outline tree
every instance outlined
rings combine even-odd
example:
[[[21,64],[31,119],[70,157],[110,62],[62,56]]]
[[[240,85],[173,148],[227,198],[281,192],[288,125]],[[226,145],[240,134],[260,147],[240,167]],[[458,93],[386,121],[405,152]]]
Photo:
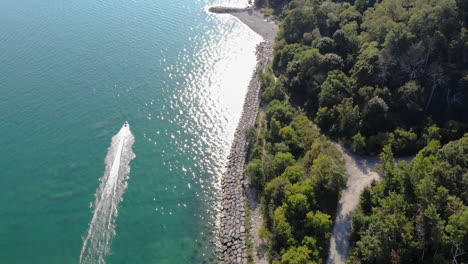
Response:
[[[325,54],[322,60],[322,66],[325,71],[340,70],[344,67],[344,62],[342,58],[338,55],[333,53],[328,53],[326,54]]]
[[[286,102],[282,102],[278,100],[274,100],[270,102],[270,103],[266,113],[267,119],[270,122],[274,117],[278,122],[279,120],[280,124],[285,125],[289,124],[292,120],[294,116],[294,109]]]
[[[276,154],[274,160],[274,164],[275,170],[277,174],[278,175],[282,174],[288,166],[292,166],[295,162],[294,156],[290,153],[281,153],[281,152]]]
[[[412,154],[416,152],[420,147],[419,146],[418,137],[416,133],[415,133],[411,130],[407,131],[403,129],[397,128],[390,136],[390,137],[389,141],[395,154],[399,155]]]
[[[398,89],[398,95],[400,99],[398,103],[402,110],[404,110],[404,115],[407,115],[410,122],[414,122],[418,119],[420,119],[423,112],[423,108],[424,102],[423,100],[424,96],[424,91],[420,84],[416,81],[409,81]]]
[[[280,100],[280,101],[285,99],[285,88],[283,84],[283,83],[278,81],[273,85],[266,88],[262,94],[262,100],[268,103],[269,102],[275,99]]]
[[[295,130],[291,126],[287,126],[282,128],[279,132],[279,134],[282,140],[289,148],[295,155],[299,154],[301,148],[298,136]]]
[[[377,67],[376,67],[379,55],[378,43],[374,41],[374,42],[365,43],[362,47],[357,58],[357,62],[356,62],[351,70],[351,76],[355,78],[358,82],[358,84],[367,85],[372,84],[375,79],[375,76],[377,72]]]
[[[297,134],[299,138],[300,144],[303,148],[309,148],[316,139],[320,136],[319,132],[317,128],[307,117],[303,111],[301,111],[295,116],[293,121],[291,124],[296,130]]]
[[[385,37],[385,41],[383,45],[387,49],[395,56],[399,57],[408,49],[413,42],[416,37],[412,34],[404,23],[396,23],[393,28],[391,28]]]
[[[345,98],[342,102],[334,107],[334,108],[338,114],[337,124],[335,124],[336,128],[336,134],[344,137],[349,138],[357,132],[359,128],[360,117],[359,108],[358,106],[353,104],[353,98]],[[331,131],[332,135],[335,131]]]
[[[281,23],[281,31],[280,33],[288,43],[296,43],[300,42],[305,32],[309,32],[316,26],[316,22],[315,18],[312,13],[308,12],[303,9],[294,9],[288,13],[284,19]]]
[[[331,108],[331,109],[327,107],[322,107],[320,108],[319,108],[316,114],[315,122],[322,130],[323,131],[329,133],[336,130],[332,128],[337,125],[338,114],[336,110],[337,109]]]
[[[468,207],[465,206],[464,210],[454,215],[450,216],[449,221],[445,229],[449,235],[448,240],[451,247],[450,251],[452,263],[459,263],[460,258],[464,256],[466,260],[468,240]]]
[[[386,126],[387,114],[389,110],[389,106],[387,104],[381,97],[375,96],[368,102],[364,109],[362,114],[363,118],[363,126],[365,129],[366,134],[375,134],[376,132],[384,130]]]
[[[345,24],[342,28],[335,31],[332,36],[335,43],[335,47],[336,53],[345,59],[345,65],[354,64],[354,55],[359,49],[358,30],[359,26],[357,22],[352,22]]]
[[[252,184],[257,187],[256,188],[261,190],[265,184],[265,180],[262,161],[259,159],[255,159],[248,164],[245,169],[244,172],[251,180]]]
[[[309,49],[300,54],[298,61],[299,70],[298,77],[305,86],[305,91],[309,98],[315,98],[320,91],[320,86],[324,80],[324,76],[322,72],[323,69],[321,67],[323,59],[323,55],[319,51],[318,49]]]
[[[356,22],[360,24],[362,21],[362,16],[357,9],[356,6],[349,6],[349,7],[341,12],[339,16],[340,18],[340,23],[342,26],[351,22]]]
[[[301,193],[299,193],[288,196],[286,202],[286,212],[288,217],[291,221],[291,223],[295,223],[295,226],[297,226],[298,222],[302,221],[306,214],[309,210],[310,206],[308,202],[307,196]]]
[[[276,206],[277,207],[281,205],[282,205],[283,201],[285,198],[287,189],[291,187],[291,183],[289,181],[287,177],[281,176],[282,177],[277,177],[270,181],[265,187],[265,195],[266,199],[268,202],[268,204],[272,204]]]
[[[275,51],[273,60],[272,64],[273,68],[276,73],[281,73],[285,72],[286,68],[288,65],[298,54],[307,49],[307,47],[301,44],[296,43],[294,44],[285,45],[282,47],[280,46],[281,42],[278,42],[276,45],[280,47],[275,48]]]
[[[319,101],[320,107],[331,107],[335,105],[340,103],[345,97],[348,97],[353,94],[354,84],[355,86],[355,81],[351,78],[347,77],[343,72],[336,70],[335,71],[329,72],[328,76],[326,80],[321,87],[321,91],[319,95]]]
[[[296,183],[304,177],[304,169],[302,166],[298,165],[293,165],[295,166],[291,166],[287,167],[283,174],[280,176],[283,177],[289,180],[292,184]]]
[[[322,54],[330,53],[334,52],[335,47],[335,43],[333,39],[329,37],[321,37],[323,38],[316,39],[313,43],[313,47],[318,49]]]
[[[353,136],[352,141],[352,147],[351,147],[353,152],[362,152],[365,150],[366,146],[366,140],[364,136],[359,132],[357,134]]]
[[[276,263],[281,264],[316,264],[316,262],[311,260],[310,256],[313,252],[305,246],[301,246],[299,247],[292,247],[287,250],[282,256],[281,261],[273,262],[276,264]]]
[[[331,219],[330,220],[330,215],[317,211],[316,212],[310,211],[306,216],[305,223],[305,227],[310,230],[307,230],[308,233],[312,234],[319,239],[324,240],[329,240],[331,235],[330,231],[332,227],[333,223]]]
[[[358,11],[362,13],[364,13],[368,8],[373,6],[375,4],[375,0],[356,0],[355,2],[355,6]]]
[[[288,245],[289,244],[294,244],[295,240],[292,233],[293,233],[293,229],[289,223],[288,222],[285,213],[285,208],[281,206],[274,211],[273,223],[274,229],[273,228],[273,233],[276,238],[276,240],[280,247],[284,247]]]
[[[329,155],[320,154],[313,162],[312,168],[313,176],[314,181],[317,183],[317,188],[323,192],[330,192],[334,194],[338,194],[346,185],[345,174],[344,168],[336,164]]]
[[[278,141],[279,137],[279,133],[281,129],[281,123],[274,117],[273,116],[270,122],[270,136],[273,142]]]

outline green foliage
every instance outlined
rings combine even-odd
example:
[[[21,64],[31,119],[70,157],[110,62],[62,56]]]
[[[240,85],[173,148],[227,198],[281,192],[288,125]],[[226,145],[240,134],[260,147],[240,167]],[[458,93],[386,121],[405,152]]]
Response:
[[[332,227],[333,222],[330,218],[330,215],[317,211],[315,212],[311,211],[307,213],[305,221],[305,226],[309,231],[310,229],[312,234],[319,239],[324,240],[329,240],[331,236],[331,232],[330,231]]]
[[[351,148],[353,152],[363,152],[366,148],[366,139],[359,131],[352,139],[352,144]]]
[[[310,150],[305,154],[305,159],[304,163],[308,166],[312,166],[312,164],[320,155],[327,156],[331,158],[335,164],[343,164],[342,156],[340,150],[336,149],[332,142],[331,142],[323,137],[321,137],[314,141],[313,143]]]
[[[257,126],[259,130],[250,156],[254,158],[245,168],[245,173],[251,180],[252,185],[258,190],[265,218],[265,227],[262,232],[263,236],[269,243],[269,253],[274,263],[321,263],[325,259],[332,227],[332,222],[330,214],[336,211],[337,199],[345,183],[344,166],[341,154],[330,141],[320,135],[318,130],[302,110],[295,110],[287,101],[272,100],[269,104],[266,115],[266,119]]]
[[[273,64],[273,69],[277,72],[285,72],[286,68],[287,67],[289,62],[294,61],[292,60],[296,58],[296,56],[302,52],[307,49],[307,47],[303,45],[299,44],[294,44],[286,45],[285,42],[278,41],[275,45],[275,52],[272,64]]]
[[[307,196],[301,193],[296,193],[298,194],[289,195],[287,198],[286,202],[286,206],[287,214],[289,219],[303,219],[310,208],[310,204],[308,202]]]
[[[369,100],[364,109],[362,113],[362,120],[364,131],[367,133],[374,134],[378,131],[386,128],[386,123],[388,116],[389,107],[387,103],[381,98],[376,96]]]
[[[284,207],[280,206],[275,210],[273,220],[273,232],[276,242],[280,246],[284,247],[290,244],[295,244],[295,240],[293,236],[293,228],[288,222],[286,216]]]
[[[277,177],[272,180],[266,185],[265,190],[265,197],[267,202],[277,207],[281,205],[285,199],[287,190],[291,188],[291,184],[287,177],[281,176],[282,177]]]
[[[340,153],[328,139],[321,137],[309,118],[313,118],[319,129],[335,140],[350,143],[354,152],[381,152],[382,163],[378,169],[384,179],[363,191],[359,207],[353,215],[353,237],[349,263],[468,263],[467,217],[468,191],[468,136],[462,137],[468,130],[468,68],[466,3],[453,0],[389,0],[317,1],[294,0],[281,2],[265,0],[265,6],[273,8],[280,21],[280,31],[274,49],[272,71],[262,79],[263,101],[269,102],[264,126],[251,155],[258,164],[246,168],[246,173],[260,179],[262,205],[266,221],[265,236],[269,241],[269,251],[272,263],[324,263],[328,246],[328,237],[332,226],[329,215],[335,213],[338,199],[345,182],[343,160]],[[420,151],[411,163],[396,164],[394,155],[410,155]],[[292,105],[303,107],[304,111],[296,110]]]
[[[281,261],[276,261],[273,263],[278,264],[315,264],[316,262],[311,260],[310,254],[311,256],[312,252],[312,251],[305,246],[302,246],[298,247],[292,247],[287,250],[282,256]]]
[[[283,142],[288,145],[293,145],[297,146],[298,137],[294,129],[291,126],[287,126],[280,129],[279,134]]]
[[[281,31],[280,33],[288,43],[295,43],[300,42],[305,32],[311,31],[316,25],[315,18],[312,13],[306,10],[302,9],[294,9],[287,13],[286,17],[282,20],[281,25]]]
[[[375,42],[370,42],[363,44],[357,57],[357,60],[350,72],[352,77],[358,79],[358,84],[362,85],[367,84],[372,84],[374,79],[377,72],[376,61],[377,63],[379,51],[378,43],[374,41]]]
[[[250,179],[252,183],[252,184],[257,187],[255,188],[262,189],[265,184],[265,180],[262,161],[259,159],[255,159],[250,162],[246,167],[244,171],[244,172]]]
[[[285,96],[285,88],[281,81],[280,83],[279,81],[277,82],[271,86],[267,87],[262,94],[262,100],[267,103],[275,99],[280,100],[284,100]]]
[[[334,109],[338,115],[337,121],[336,122],[330,131],[330,134],[335,135],[342,135],[349,138],[357,132],[360,127],[359,123],[360,119],[359,107],[356,104],[355,106],[352,98],[345,98],[342,102],[334,107]]]
[[[362,16],[357,9],[356,6],[349,6],[349,7],[341,12],[339,16],[341,22],[340,22],[342,26],[352,22],[362,23]]]
[[[295,128],[296,134],[297,132],[299,142],[299,146],[304,149],[307,148],[312,145],[312,144],[319,136],[319,131],[303,112],[299,112],[294,118],[292,122],[291,121],[291,126]]]
[[[333,109],[331,109],[327,107],[321,107],[323,108],[319,108],[316,114],[315,122],[321,127],[323,131],[330,133],[330,131],[334,131],[335,129],[334,128],[338,122],[337,123],[338,115],[338,114],[336,110],[332,108]]]
[[[354,80],[349,78],[341,71],[336,70],[329,73],[327,78],[325,82],[321,85],[321,91],[319,95],[319,101],[320,107],[331,107],[335,105],[340,103],[343,99],[352,95],[354,86]]]
[[[375,4],[375,0],[355,0],[355,6],[358,11],[362,13],[367,10],[367,9]]]
[[[358,132],[366,138],[366,147],[355,148],[362,152],[375,152],[394,139],[401,142],[396,143],[396,154],[414,154],[434,138],[444,143],[459,138],[468,131],[468,98],[467,93],[468,73],[468,35],[465,3],[454,0],[429,1],[425,0],[356,0],[345,3],[341,1],[311,1],[291,0],[287,5],[274,8],[281,20],[281,29],[274,50],[273,70],[291,98],[304,107],[322,130],[335,139],[351,143]],[[265,101],[284,98],[282,91],[270,85],[265,95]],[[413,146],[399,146],[412,136],[398,134],[395,130],[399,128],[416,134],[417,140]],[[441,128],[438,132],[433,129],[434,124]]]
[[[328,37],[321,37],[323,38],[319,38],[314,41],[312,46],[320,51],[320,53],[325,54],[334,52],[335,46],[336,45],[334,40],[332,38]]]
[[[266,71],[261,70],[263,69],[258,69],[260,78],[261,85],[262,89],[266,89],[266,88],[274,85],[275,83],[275,78],[273,74],[270,70]]]
[[[351,256],[352,261],[362,263],[391,263],[396,260],[402,263],[467,263],[468,257],[464,253],[468,245],[468,210],[466,196],[468,185],[462,179],[468,170],[468,135],[461,139],[450,143],[441,148],[439,142],[434,140],[416,156],[412,162],[396,165],[390,145],[384,147],[384,151],[381,155],[382,164],[379,170],[384,176],[384,180],[367,189],[361,197],[360,208],[353,214],[354,232],[354,239],[352,243]]]
[[[401,129],[397,129],[392,133],[390,134],[389,143],[392,147],[394,153],[398,155],[407,155],[415,152],[418,148],[418,139],[417,134],[411,131],[412,130],[408,131]]]
[[[294,165],[294,166],[287,167],[283,174],[280,176],[282,177],[289,180],[289,182],[294,183],[292,184],[296,183],[303,178],[304,178],[304,170],[303,166],[298,165]]]
[[[277,174],[278,175],[282,174],[288,166],[290,166],[294,165],[295,161],[294,156],[290,153],[283,153],[281,152],[276,154],[274,160],[274,164],[275,170]]]
[[[281,123],[274,117],[272,117],[270,123],[270,137],[274,142],[279,140],[279,133],[281,129]]]
[[[426,131],[423,136],[426,143],[428,143],[433,140],[441,141],[441,129],[435,125],[433,125],[431,126],[426,128]]]
[[[266,113],[267,119],[270,122],[273,118],[280,122],[281,125],[289,124],[293,118],[294,114],[294,110],[291,106],[291,105],[286,102],[282,102],[278,100],[274,100],[270,102],[268,109]]]
[[[322,69],[326,71],[339,70],[343,69],[344,65],[344,62],[342,58],[338,55],[334,53],[328,53],[324,55],[321,65]]]
[[[251,127],[246,130],[246,140],[249,146],[253,146],[257,137],[257,131],[256,127]]]
[[[334,193],[338,193],[344,188],[346,184],[346,180],[344,168],[338,164],[329,156],[321,154],[313,161],[312,168],[313,175],[313,179],[317,184],[317,190],[322,193],[328,193],[326,192]]]

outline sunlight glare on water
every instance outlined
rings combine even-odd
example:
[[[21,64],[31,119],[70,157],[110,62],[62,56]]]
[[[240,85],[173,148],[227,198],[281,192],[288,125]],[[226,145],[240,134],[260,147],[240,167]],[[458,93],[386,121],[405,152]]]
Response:
[[[171,82],[166,83],[163,87],[167,93],[173,93],[164,104],[164,111],[157,113],[149,113],[147,117],[155,122],[167,120],[178,128],[175,134],[167,131],[155,131],[155,135],[147,134],[149,142],[162,133],[169,137],[168,149],[164,152],[163,156],[181,155],[193,158],[192,166],[181,166],[178,159],[170,159],[164,164],[172,170],[187,174],[187,186],[195,186],[197,199],[202,201],[204,213],[200,216],[206,226],[200,234],[202,246],[213,251],[213,243],[216,239],[217,218],[218,214],[217,206],[219,194],[220,181],[236,128],[240,117],[247,88],[256,65],[255,47],[263,39],[230,15],[219,15],[209,14],[208,20],[215,22],[216,27],[210,30],[204,35],[195,37],[197,45],[194,52],[184,48],[177,56],[178,60],[176,64],[166,64],[163,57],[161,63],[170,80],[178,84],[179,88],[174,92]],[[163,214],[169,210],[166,206],[163,210],[158,209],[159,214]],[[211,238],[211,242],[203,240],[208,234]]]
[[[0,180],[0,258],[2,263],[24,263],[47,264],[79,263],[81,250],[90,230],[94,230],[90,224],[97,207],[89,208],[89,204],[97,199],[96,190],[105,171],[103,160],[109,150],[109,142],[126,119],[130,122],[135,140],[131,150],[138,156],[131,161],[131,172],[118,203],[112,204],[111,232],[104,234],[110,246],[104,250],[103,259],[106,263],[216,263],[215,251],[220,181],[242,108],[248,84],[256,65],[255,48],[262,38],[230,15],[214,15],[206,11],[208,6],[219,5],[244,7],[247,1],[175,0],[82,0],[0,1],[0,100],[0,129],[3,133],[0,139],[0,166],[2,173]]]

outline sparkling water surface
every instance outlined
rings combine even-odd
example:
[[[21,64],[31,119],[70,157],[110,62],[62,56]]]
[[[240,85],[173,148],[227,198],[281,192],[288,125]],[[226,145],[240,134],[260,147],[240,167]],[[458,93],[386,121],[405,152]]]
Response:
[[[106,168],[104,161],[113,136],[117,134],[127,119],[135,139],[133,150],[137,157],[130,162],[131,169],[115,221],[115,235],[111,241],[110,254],[103,259],[108,263],[213,263],[218,213],[217,208],[219,183],[241,111],[248,82],[255,67],[255,47],[262,39],[229,15],[214,15],[206,12],[206,6],[216,4],[243,6],[246,1],[172,0],[81,0],[0,0],[0,150],[0,263],[79,263],[80,254],[93,214],[92,204]]]

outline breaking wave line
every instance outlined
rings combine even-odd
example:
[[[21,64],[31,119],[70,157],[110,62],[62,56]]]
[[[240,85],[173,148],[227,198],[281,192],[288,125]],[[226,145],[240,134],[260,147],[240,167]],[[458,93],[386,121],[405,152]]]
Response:
[[[132,150],[132,146],[134,142],[134,137],[130,130],[130,125],[126,122],[115,136],[114,135],[105,160],[106,165],[104,174],[100,180],[101,182],[95,194],[95,201],[91,204],[94,209],[87,236],[84,240],[80,255],[80,263],[105,263],[105,259],[110,254],[111,242],[115,234],[115,220],[118,214],[118,206],[127,187],[127,180],[129,176],[130,168],[130,161],[136,157]]]

